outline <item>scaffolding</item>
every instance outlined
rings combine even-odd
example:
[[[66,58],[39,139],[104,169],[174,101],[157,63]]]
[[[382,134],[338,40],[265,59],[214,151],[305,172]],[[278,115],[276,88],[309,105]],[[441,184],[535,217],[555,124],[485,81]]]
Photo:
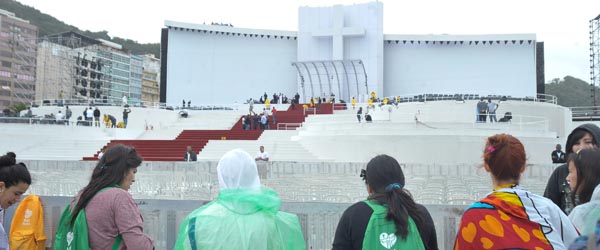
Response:
[[[89,104],[99,102],[106,102],[108,91],[110,87],[106,82],[110,82],[109,76],[104,73],[104,61],[98,57],[98,41],[73,32],[67,32],[43,38],[38,44],[38,57],[40,61],[38,64],[38,93],[36,93],[36,99],[44,104],[58,105],[69,104]]]
[[[597,17],[591,20],[589,25],[590,31],[590,79],[591,95],[593,102],[593,107],[597,106],[596,95],[596,88],[600,86],[600,14]]]
[[[73,38],[65,39],[61,37],[44,37],[38,43],[38,55],[36,93],[36,101],[41,101],[47,104],[61,102],[65,99],[71,99],[74,93],[73,88],[75,63],[74,62],[74,48],[80,47],[81,39]]]
[[[35,39],[29,38],[19,26],[15,24],[9,24],[9,35],[7,43],[11,56],[9,64],[10,64],[10,79],[7,88],[9,92],[9,105],[13,105],[19,103],[28,103],[34,99],[35,87],[36,59],[36,43]]]

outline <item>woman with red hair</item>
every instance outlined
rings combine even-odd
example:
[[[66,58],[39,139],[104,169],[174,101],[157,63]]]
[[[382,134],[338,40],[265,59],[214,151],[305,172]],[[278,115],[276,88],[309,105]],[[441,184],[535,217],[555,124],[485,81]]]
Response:
[[[520,177],[526,167],[526,156],[523,145],[520,141],[511,135],[499,134],[487,138],[483,154],[484,163],[483,168],[491,174],[492,181],[494,188],[492,192],[482,199],[469,207],[464,213],[455,242],[454,249],[566,249],[578,236],[577,230],[558,206],[549,200],[525,190],[519,184]]]

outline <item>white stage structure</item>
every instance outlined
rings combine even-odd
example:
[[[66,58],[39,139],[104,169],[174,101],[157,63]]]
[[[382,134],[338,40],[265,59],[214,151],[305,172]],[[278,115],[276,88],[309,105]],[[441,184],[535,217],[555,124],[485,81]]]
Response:
[[[432,93],[441,94],[471,94],[522,97],[536,97],[536,34],[483,35],[383,35],[383,3],[377,2],[345,6],[339,5],[331,7],[300,7],[299,12],[299,31],[285,31],[250,29],[216,25],[190,24],[166,20],[162,35],[162,77],[161,101],[176,105],[183,100],[191,100],[193,104],[217,104],[240,103],[250,98],[258,99],[265,92],[271,97],[273,93],[282,93],[290,97],[299,92],[302,102],[310,97],[335,95],[337,100],[349,101],[355,95],[361,102],[373,90],[380,96],[390,96]]]

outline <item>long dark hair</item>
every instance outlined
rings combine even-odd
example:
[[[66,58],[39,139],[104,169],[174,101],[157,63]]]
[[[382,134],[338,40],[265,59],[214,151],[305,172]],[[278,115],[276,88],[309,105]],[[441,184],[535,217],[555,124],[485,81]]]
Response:
[[[16,159],[8,155],[0,156],[0,182],[3,182],[5,184],[5,188],[8,188],[12,186],[17,185],[21,182],[23,182],[29,185],[32,183],[31,176],[25,164],[21,163],[16,164]]]
[[[83,189],[75,206],[72,210],[71,226],[73,224],[79,211],[85,207],[96,194],[97,192],[106,187],[118,185],[122,182],[128,170],[139,166],[143,160],[139,154],[131,147],[119,144],[107,149],[103,156],[98,162],[92,173],[91,179],[87,186]]]
[[[569,162],[573,162],[577,171],[577,181],[576,185],[571,193],[571,198],[574,203],[577,195],[579,200],[576,205],[589,202],[595,188],[600,182],[600,148],[586,148],[577,153],[570,154]]]
[[[384,154],[377,156],[370,160],[367,166],[365,176],[365,181],[374,193],[368,198],[375,200],[382,205],[387,204],[388,211],[386,219],[393,220],[396,226],[397,230],[395,234],[400,236],[405,240],[408,233],[409,215],[418,227],[423,224],[423,216],[419,211],[415,202],[409,193],[404,189],[405,179],[403,172],[399,163],[392,157]]]

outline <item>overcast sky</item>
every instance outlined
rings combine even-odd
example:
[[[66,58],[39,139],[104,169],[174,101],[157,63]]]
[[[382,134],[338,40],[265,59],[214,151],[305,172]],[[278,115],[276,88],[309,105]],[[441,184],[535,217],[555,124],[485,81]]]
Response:
[[[384,4],[384,34],[491,34],[536,33],[538,41],[545,42],[546,81],[570,75],[589,82],[589,21],[600,14],[600,0],[495,0],[381,0]],[[165,20],[195,23],[212,22],[230,23],[237,27],[296,31],[298,26],[298,6],[327,6],[335,4],[350,4],[368,2],[363,0],[172,0],[165,1],[129,0],[17,0],[23,4],[31,6],[64,22],[85,30],[96,31],[107,30],[111,36],[127,38],[143,43],[160,43],[160,30],[164,25]]]

